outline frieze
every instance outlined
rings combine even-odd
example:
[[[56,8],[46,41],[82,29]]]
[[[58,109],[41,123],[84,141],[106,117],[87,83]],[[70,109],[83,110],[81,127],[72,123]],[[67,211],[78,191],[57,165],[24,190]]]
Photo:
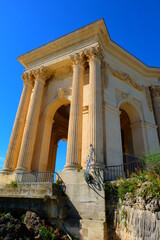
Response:
[[[116,77],[122,81],[126,82],[128,83],[136,89],[140,91],[144,90],[143,89],[143,86],[138,85],[130,76],[130,75],[121,71],[113,69],[109,64],[107,64],[108,68],[112,74],[112,75]]]
[[[108,86],[108,67],[106,71],[106,65],[105,61],[102,61],[101,67],[101,71],[102,75],[101,73],[102,77],[102,81],[104,85],[104,88],[107,88]]]
[[[54,81],[55,80],[62,80],[69,76],[71,76],[73,71],[72,72],[72,67],[70,66],[65,66],[54,70],[53,72],[53,76],[52,80]]]
[[[72,92],[71,88],[68,89],[58,88],[57,93],[57,98],[59,99],[63,99],[67,97],[72,94]]]

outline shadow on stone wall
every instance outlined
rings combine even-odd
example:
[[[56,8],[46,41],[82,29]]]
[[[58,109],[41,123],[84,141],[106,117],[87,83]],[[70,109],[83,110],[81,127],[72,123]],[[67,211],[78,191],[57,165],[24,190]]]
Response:
[[[106,205],[106,218],[107,228],[107,232],[108,240],[120,240],[119,236],[116,233],[117,218],[116,220],[117,205],[119,200],[117,196],[113,195],[112,197],[111,195],[107,196],[107,193],[105,193]]]
[[[0,197],[0,213],[11,213],[15,218],[20,219],[22,215],[26,213],[26,211],[30,211],[34,212],[39,215],[41,219],[44,219],[47,224],[55,225],[59,227],[60,229],[64,230],[64,229],[68,231],[71,235],[78,235],[79,231],[77,230],[80,228],[80,224],[79,220],[81,219],[80,216],[75,208],[67,196],[63,193],[63,195],[61,196],[54,196],[55,200],[47,196],[41,199],[37,198],[26,198],[4,197]]]

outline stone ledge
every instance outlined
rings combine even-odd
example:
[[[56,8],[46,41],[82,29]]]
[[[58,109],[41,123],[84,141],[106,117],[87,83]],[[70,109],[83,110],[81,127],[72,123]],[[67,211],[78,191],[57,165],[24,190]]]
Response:
[[[58,196],[62,195],[61,191],[57,189],[57,186],[55,186],[50,183],[37,184],[31,183],[33,184],[18,184],[17,187],[14,188],[10,185],[12,184],[1,185],[0,188],[0,197],[17,198],[30,198],[41,199],[46,197],[46,196],[50,198],[51,199],[57,199]]]

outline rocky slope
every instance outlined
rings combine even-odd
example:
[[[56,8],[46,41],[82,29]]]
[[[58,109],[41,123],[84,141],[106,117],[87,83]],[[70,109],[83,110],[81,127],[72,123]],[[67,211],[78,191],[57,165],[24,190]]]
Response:
[[[46,225],[45,221],[40,219],[40,218],[36,213],[29,211],[28,211],[20,218],[14,217],[9,213],[5,214],[1,214],[0,221],[0,239],[7,240],[22,240],[39,239],[41,240],[46,239],[44,240],[61,239],[66,240],[71,239],[68,235],[63,233],[59,228]]]

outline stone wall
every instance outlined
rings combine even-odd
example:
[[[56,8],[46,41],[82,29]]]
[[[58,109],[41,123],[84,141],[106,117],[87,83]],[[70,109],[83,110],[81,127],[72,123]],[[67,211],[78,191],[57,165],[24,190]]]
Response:
[[[141,186],[139,181],[137,188],[136,186],[135,192],[127,192],[123,195],[124,192],[127,187],[127,179],[126,182],[122,184],[119,188],[116,188],[115,182],[107,184],[105,186],[106,196],[105,194],[106,204],[106,212],[107,234],[108,240],[160,240],[160,200],[158,194],[154,196],[155,192],[147,193],[147,188],[149,185],[151,190],[151,182],[144,182]],[[132,184],[134,184],[133,179],[132,180]]]
[[[115,221],[116,233],[118,237],[122,240],[144,240],[142,239],[149,240],[159,240],[160,238],[160,211],[158,212],[153,212],[145,210],[141,210],[135,209],[129,206],[123,206],[123,204],[120,210],[119,208],[119,211],[115,213]]]
[[[122,201],[117,198],[119,197],[114,195],[108,197],[106,193],[106,218],[107,226],[108,240],[113,240],[111,239],[118,240],[160,240],[160,200],[154,198],[150,199],[146,202],[141,196],[137,196],[135,200],[130,198],[130,194],[126,194],[125,199]]]
[[[67,201],[68,211],[67,218],[64,222],[66,229],[73,235],[78,237],[82,240],[107,240],[106,231],[106,226],[105,203],[105,194],[102,186],[94,176],[94,182],[91,184],[87,184],[85,179],[83,170],[79,171],[75,170],[65,170],[58,173],[65,183],[66,187],[66,194],[68,197]]]
[[[15,187],[12,186],[12,184],[0,185],[0,212],[15,212],[18,214],[23,214],[23,212],[25,212],[29,209],[35,212],[41,216],[42,218],[46,218],[48,221],[52,222],[53,219],[63,219],[65,218],[67,213],[66,200],[67,197],[63,194],[63,192],[59,187],[58,185],[49,183],[37,184],[31,183],[33,184],[19,184]]]

